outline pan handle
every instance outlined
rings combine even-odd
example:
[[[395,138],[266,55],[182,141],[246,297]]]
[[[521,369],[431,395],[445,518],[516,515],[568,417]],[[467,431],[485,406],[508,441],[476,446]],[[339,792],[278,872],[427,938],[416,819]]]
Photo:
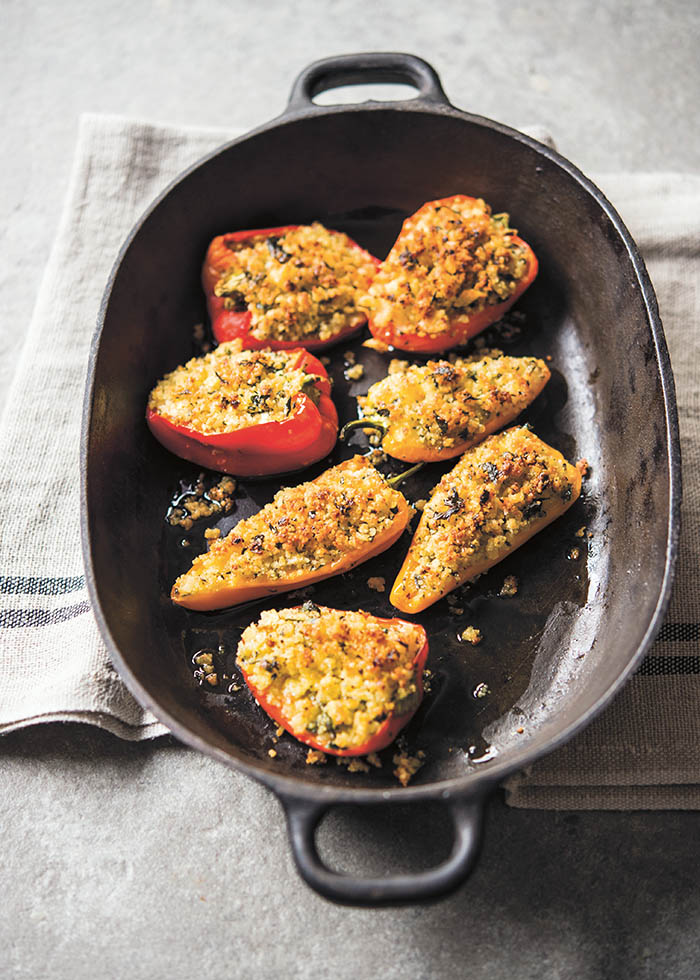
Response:
[[[403,53],[371,52],[331,57],[314,62],[301,72],[293,84],[287,110],[305,109],[314,106],[312,99],[323,91],[350,84],[365,84],[374,82],[408,84],[413,85],[419,92],[418,99],[427,102],[450,104],[444,92],[438,75],[429,63],[414,55]]]
[[[282,800],[285,809],[291,846],[296,865],[303,880],[321,895],[338,903],[357,906],[374,907],[403,904],[440,898],[452,892],[467,878],[473,867],[480,849],[484,800],[469,801],[459,798],[452,799],[448,804],[454,826],[454,839],[451,853],[443,863],[422,872],[377,878],[349,876],[329,869],[323,862],[316,847],[315,830],[329,806],[285,796]]]

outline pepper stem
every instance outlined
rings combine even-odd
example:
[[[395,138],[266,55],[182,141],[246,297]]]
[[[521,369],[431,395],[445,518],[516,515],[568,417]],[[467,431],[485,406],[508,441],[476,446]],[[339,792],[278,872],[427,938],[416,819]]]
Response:
[[[377,421],[365,419],[357,419],[346,423],[340,431],[339,438],[344,441],[346,438],[346,434],[356,428],[370,428],[375,429],[385,434],[388,428],[386,424]]]
[[[386,482],[393,488],[395,488],[406,479],[422,469],[426,463],[422,462],[418,462],[418,463],[404,471],[391,477],[386,479]]]

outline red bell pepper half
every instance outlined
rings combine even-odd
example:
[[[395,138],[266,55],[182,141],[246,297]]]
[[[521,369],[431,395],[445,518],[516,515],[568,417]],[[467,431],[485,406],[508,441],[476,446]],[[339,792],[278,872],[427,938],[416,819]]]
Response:
[[[232,253],[238,244],[252,242],[257,239],[265,241],[272,257],[283,264],[290,259],[284,248],[284,243],[279,241],[287,233],[303,229],[308,226],[288,225],[278,227],[239,231],[215,237],[209,245],[202,270],[202,282],[206,297],[213,335],[218,342],[240,339],[245,349],[258,349],[267,348],[275,350],[292,349],[302,346],[309,350],[319,350],[346,339],[364,326],[367,320],[365,313],[359,310],[344,327],[334,332],[332,336],[323,338],[311,334],[286,340],[273,337],[267,338],[255,336],[251,329],[253,318],[250,307],[242,296],[233,301],[231,297],[215,295],[217,285],[230,269],[232,264]],[[343,240],[349,248],[359,253],[375,270],[381,262],[347,236],[342,235]],[[359,293],[363,293],[367,282],[360,282],[358,286]],[[332,236],[341,236],[338,232],[322,229]]]
[[[205,433],[190,425],[176,424],[148,406],[146,418],[150,431],[169,450],[180,457],[205,467],[236,476],[259,477],[299,470],[322,458],[330,452],[337,440],[338,420],[336,408],[330,396],[330,382],[324,367],[317,358],[302,349],[290,352],[290,370],[300,369],[309,374],[318,376],[314,382],[315,397],[301,390],[293,397],[291,413],[283,420],[252,425],[226,432]]]
[[[538,261],[530,246],[514,232],[502,231],[499,237],[507,236],[507,249],[517,253],[525,267],[509,297],[496,302],[489,302],[470,314],[457,305],[450,306],[450,292],[456,289],[462,270],[455,258],[454,241],[448,243],[444,236],[446,223],[458,224],[461,213],[467,212],[464,222],[465,240],[470,237],[474,243],[466,246],[475,255],[492,230],[498,235],[499,219],[507,216],[491,216],[490,209],[481,200],[461,195],[455,195],[444,199],[428,202],[406,220],[398,237],[370,290],[370,305],[375,310],[369,314],[369,327],[375,338],[391,347],[421,353],[439,353],[463,344],[502,317],[533,282],[538,272]],[[441,280],[430,279],[429,295],[412,309],[413,297],[409,282],[427,267],[433,275],[439,262]],[[446,313],[439,328],[421,329],[420,321],[426,309],[431,317],[437,308]],[[409,284],[401,296],[396,290],[396,273]],[[428,249],[432,249],[432,264],[426,265],[424,256]],[[394,320],[387,316],[388,304],[393,304]],[[480,287],[483,291],[485,273],[482,268]],[[382,285],[383,275],[388,279],[386,291]],[[469,220],[472,215],[477,219],[474,228]],[[443,296],[439,295],[442,283],[445,287]],[[431,225],[426,235],[426,219]],[[412,314],[419,321],[411,324]]]
[[[361,756],[380,751],[391,743],[414,715],[423,697],[423,672],[429,650],[427,635],[422,626],[397,618],[380,618],[363,611],[345,612],[307,602],[303,606],[267,612],[243,633],[237,655],[237,664],[256,701],[271,718],[298,740],[314,749],[337,756]],[[372,699],[372,686],[384,671],[403,677],[389,704]],[[352,681],[354,672],[362,678],[348,701],[344,700],[340,679]],[[333,624],[339,620],[342,624],[341,657],[339,662]],[[412,658],[404,664],[397,650],[409,648],[401,638],[412,641]],[[373,721],[355,726],[355,711],[371,713]],[[378,633],[388,646],[384,651],[375,646]],[[287,685],[304,693],[298,697],[290,694]],[[406,693],[397,697],[401,682]],[[329,662],[335,663],[331,673],[326,666]],[[313,615],[317,621],[310,624],[307,617]],[[377,724],[376,711],[383,720]],[[285,648],[291,636],[291,648]],[[335,688],[329,696],[329,686]]]

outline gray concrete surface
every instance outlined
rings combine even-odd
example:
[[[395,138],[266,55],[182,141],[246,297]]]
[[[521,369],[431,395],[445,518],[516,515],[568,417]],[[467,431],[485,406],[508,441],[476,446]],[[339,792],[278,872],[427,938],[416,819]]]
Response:
[[[5,737],[0,743],[0,793],[5,813],[0,863],[0,975],[4,978],[184,977],[337,978],[539,978],[696,978],[700,973],[700,834],[694,813],[560,814],[510,811],[497,799],[491,809],[482,861],[461,894],[436,906],[374,912],[333,908],[307,890],[293,872],[278,804],[256,784],[168,741],[133,746],[81,726],[49,726]],[[361,50],[409,50],[433,62],[453,103],[515,125],[536,122],[549,126],[562,151],[586,171],[671,169],[697,172],[700,167],[700,135],[695,124],[700,88],[700,7],[694,0],[667,2],[437,2],[279,2],[256,5],[234,0],[124,0],[120,4],[5,0],[0,71],[3,85],[0,265],[0,407],[21,342],[65,192],[79,112],[93,110],[187,124],[251,126],[282,111],[294,75],[316,57]],[[376,870],[439,859],[447,833],[440,813],[397,813],[388,820],[346,811],[334,814],[322,831],[324,851],[341,868]],[[26,271],[8,274],[17,253],[27,255]]]

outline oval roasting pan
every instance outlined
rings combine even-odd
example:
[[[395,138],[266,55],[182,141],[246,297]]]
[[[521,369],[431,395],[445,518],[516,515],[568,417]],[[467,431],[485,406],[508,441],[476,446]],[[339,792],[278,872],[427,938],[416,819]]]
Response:
[[[303,878],[326,897],[348,903],[378,905],[433,898],[451,891],[467,876],[477,853],[485,798],[502,779],[558,746],[591,720],[635,668],[654,637],[667,604],[677,545],[680,487],[679,439],[672,376],[653,289],[636,246],[610,203],[578,170],[551,149],[495,122],[460,111],[448,103],[433,68],[414,56],[382,53],[332,58],[313,64],[298,77],[284,115],[217,150],[179,177],[143,215],[123,247],[106,288],[91,356],[85,404],[82,453],[84,553],[89,587],[97,621],[114,662],[134,695],[183,741],[261,781],[279,795],[285,807],[295,859]],[[519,303],[521,329],[490,338],[509,352],[551,357],[552,382],[525,415],[540,436],[574,459],[585,457],[590,466],[582,497],[566,515],[458,596],[459,609],[443,600],[419,618],[430,632],[430,691],[406,732],[405,752],[424,752],[423,766],[405,789],[393,777],[392,749],[384,751],[382,768],[359,774],[337,765],[305,765],[305,749],[286,736],[276,743],[275,728],[241,685],[203,692],[193,677],[192,656],[205,647],[220,650],[224,670],[236,681],[235,648],[240,631],[266,604],[202,615],[174,607],[168,597],[171,583],[204,546],[203,526],[184,535],[163,520],[178,485],[196,478],[197,469],[171,456],[152,439],[143,419],[148,392],[159,377],[193,355],[193,326],[205,318],[198,272],[210,238],[225,231],[318,221],[343,230],[380,258],[388,252],[404,217],[426,201],[460,193],[483,197],[497,211],[505,211],[540,259],[540,276]],[[418,874],[367,880],[337,874],[322,864],[313,837],[319,818],[332,804],[390,804],[428,799],[445,801],[455,821],[454,847],[446,863]],[[389,587],[409,542],[406,534],[388,553],[312,591],[316,602],[392,616],[387,595],[368,590],[367,578],[384,576]],[[330,352],[340,421],[356,416],[355,396],[385,372],[387,358],[357,343]],[[376,81],[411,83],[419,92],[409,101],[320,107],[312,96],[340,84]],[[218,523],[224,531],[269,500],[280,482],[239,482],[233,514]],[[446,467],[429,466],[402,489],[411,500],[425,497]],[[367,451],[362,435],[298,479],[306,479],[352,452]],[[360,382],[345,380],[343,353],[351,347],[366,371]],[[458,642],[458,633],[468,624],[477,625],[485,639],[478,647]],[[506,574],[519,580],[517,596],[499,595]],[[266,605],[291,605],[300,598],[293,592]]]

